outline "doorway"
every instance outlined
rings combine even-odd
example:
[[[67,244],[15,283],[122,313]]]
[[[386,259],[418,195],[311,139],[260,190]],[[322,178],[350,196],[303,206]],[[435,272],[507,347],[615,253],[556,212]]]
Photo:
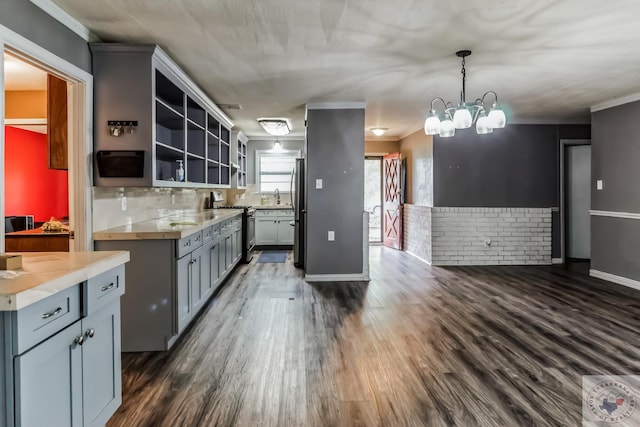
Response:
[[[48,177],[37,178],[32,175],[18,187],[13,186],[7,173],[10,160],[6,158],[12,142],[8,141],[7,134],[27,132],[36,140],[42,140],[43,127],[47,128],[47,120],[26,120],[30,118],[11,120],[8,116],[12,107],[7,104],[7,91],[11,90],[11,78],[7,79],[11,67],[17,65],[27,65],[47,76],[47,86],[52,81],[58,81],[55,90],[60,97],[65,99],[65,105],[57,111],[59,117],[64,117],[65,123],[62,128],[66,133],[65,138],[67,145],[64,150],[53,156],[48,151],[46,169],[54,162],[53,166],[60,168],[60,160],[67,168],[64,179],[56,178],[63,183],[54,187],[60,191],[53,198],[66,207],[51,216],[58,217],[65,217],[63,210],[67,213],[67,219],[62,218],[72,231],[67,237],[66,248],[70,251],[80,251],[93,250],[91,235],[91,164],[85,160],[91,155],[93,142],[90,123],[92,116],[93,95],[92,78],[90,74],[8,29],[0,25],[0,48],[3,52],[0,62],[0,87],[3,95],[0,99],[0,163],[4,167],[0,177],[0,212],[6,217],[15,207],[13,203],[17,194],[19,198],[29,198],[32,186],[44,180],[44,184],[52,184]],[[0,250],[4,250],[6,233],[5,227],[0,227]],[[29,218],[32,213],[21,210],[20,215]]]
[[[69,251],[69,202],[68,157],[67,82],[10,54],[4,53],[4,77],[5,117],[4,138],[5,144],[4,177],[5,211],[4,215],[5,233],[5,252]],[[43,232],[44,223],[58,226],[56,231]]]
[[[589,211],[591,207],[591,148],[590,141],[584,141],[562,140],[561,145],[561,246],[562,257],[565,263],[579,263],[584,265],[584,269],[588,270],[588,265],[591,255],[590,242],[591,238],[590,217]]]
[[[365,159],[365,187],[364,208],[369,214],[369,243],[378,244],[382,242],[382,157],[368,156]]]

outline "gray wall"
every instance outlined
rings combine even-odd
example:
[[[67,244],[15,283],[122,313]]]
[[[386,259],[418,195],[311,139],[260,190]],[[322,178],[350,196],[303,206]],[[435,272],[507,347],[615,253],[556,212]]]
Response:
[[[592,113],[592,182],[591,191],[592,209],[597,210],[620,212],[640,213],[640,192],[637,187],[640,180],[640,121],[640,102],[635,102]],[[640,281],[640,220],[591,216],[592,269]],[[599,178],[603,180],[603,190],[596,191],[596,182]]]
[[[517,125],[510,125],[503,129],[495,130],[493,134],[477,135],[474,129],[458,130],[453,138],[434,137],[434,206],[451,207],[551,207],[558,206],[558,140],[555,126]]]
[[[364,203],[364,109],[345,109],[341,110],[307,110],[307,140],[306,144],[307,162],[307,205],[306,254],[306,273],[316,275],[349,274],[361,274],[363,270],[363,236],[362,232]],[[335,230],[335,241],[327,241],[328,230]],[[323,189],[319,190],[314,187],[316,179],[323,179]]]
[[[84,70],[90,73],[91,67],[89,50],[86,42],[72,31],[54,19],[28,0],[0,0],[0,24],[8,28],[62,58]]]
[[[487,135],[477,135],[474,129],[458,130],[453,138],[434,137],[433,163],[434,206],[449,207],[559,207],[559,144],[561,139],[591,139],[590,125],[517,125],[513,124]],[[560,257],[559,213],[552,214],[553,230],[553,257]]]
[[[273,148],[275,139],[269,140],[257,140],[250,139],[247,145],[247,184],[256,184],[256,150],[269,150]],[[305,146],[303,139],[298,140],[278,140],[281,142],[283,150],[299,150],[303,156],[304,154]]]

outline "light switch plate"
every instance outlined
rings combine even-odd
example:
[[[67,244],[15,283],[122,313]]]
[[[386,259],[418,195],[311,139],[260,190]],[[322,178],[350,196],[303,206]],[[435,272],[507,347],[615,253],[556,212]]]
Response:
[[[603,180],[597,180],[596,183],[597,190],[603,190]]]
[[[328,231],[328,241],[335,241],[335,232],[333,231]]]
[[[316,189],[322,189],[323,187],[323,180],[321,179],[316,179]]]

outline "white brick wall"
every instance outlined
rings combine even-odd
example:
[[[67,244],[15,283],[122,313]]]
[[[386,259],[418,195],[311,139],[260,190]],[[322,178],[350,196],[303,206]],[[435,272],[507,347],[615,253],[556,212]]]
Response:
[[[493,265],[516,264],[551,264],[551,208],[448,208],[436,207],[431,209],[431,260],[433,265]]]
[[[431,231],[431,207],[416,205],[406,204],[402,206],[404,210],[403,243],[403,249],[427,262],[431,263],[432,259],[431,250],[432,250]]]

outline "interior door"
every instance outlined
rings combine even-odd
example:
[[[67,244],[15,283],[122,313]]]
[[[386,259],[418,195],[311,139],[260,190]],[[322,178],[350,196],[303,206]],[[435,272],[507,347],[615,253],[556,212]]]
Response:
[[[567,226],[566,238],[567,250],[567,257],[574,259],[590,259],[590,216],[589,211],[591,203],[591,146],[587,145],[567,146],[566,151],[566,192],[567,212],[566,216]]]
[[[391,153],[383,157],[383,180],[384,184],[383,211],[383,242],[385,246],[397,249],[402,249],[402,212],[401,197],[402,193],[401,182],[401,153]]]

